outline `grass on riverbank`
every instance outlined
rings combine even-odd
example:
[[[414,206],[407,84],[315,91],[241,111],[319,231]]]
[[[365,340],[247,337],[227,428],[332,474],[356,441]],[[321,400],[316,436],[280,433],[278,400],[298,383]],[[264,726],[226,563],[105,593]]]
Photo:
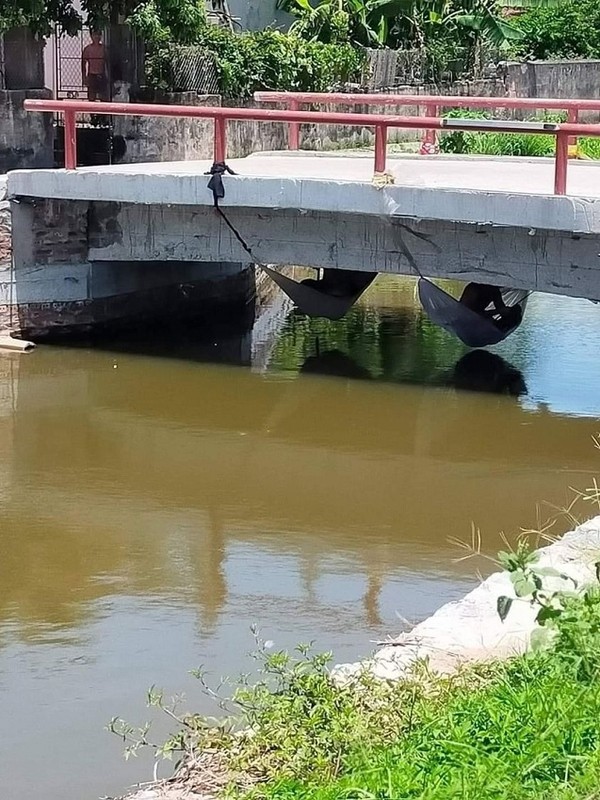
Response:
[[[236,728],[252,732],[240,735],[233,724],[212,725],[196,715],[181,716],[182,729],[162,750],[183,749],[188,767],[199,752],[218,754],[220,795],[251,800],[489,800],[600,800],[600,591],[596,586],[580,597],[542,598],[540,608],[554,633],[553,646],[509,662],[475,667],[448,678],[432,677],[423,666],[410,681],[394,684],[380,683],[366,677],[355,687],[337,688],[328,677],[328,656],[312,656],[302,649],[298,658],[263,647],[258,651],[262,663],[259,680],[251,685],[244,680],[232,697],[241,712]],[[201,769],[188,771],[187,788],[198,790],[207,786]],[[536,579],[529,560],[524,571],[517,566],[517,583]],[[162,706],[160,695],[154,694],[152,704]]]
[[[366,741],[346,758],[337,777],[331,780],[293,780],[282,778],[254,790],[250,796],[278,800],[399,800],[403,798],[426,800],[499,800],[580,800],[600,797],[600,684],[597,675],[580,675],[575,660],[556,653],[519,659],[499,670],[487,685],[474,690],[467,683],[448,685],[446,693],[429,698],[422,698],[412,710],[412,721],[392,745],[370,747]],[[596,625],[600,617],[597,606],[595,611]]]
[[[502,156],[539,157],[554,157],[556,141],[553,135],[485,132],[456,131],[451,133],[443,134],[440,138],[440,150],[445,153]],[[600,138],[590,137],[581,137],[577,141],[579,156],[591,160],[600,159]],[[461,109],[453,109],[443,116],[450,118],[456,117],[471,119],[491,119],[490,115],[486,112]],[[562,122],[566,119],[565,114],[547,114],[540,117],[535,117],[533,121]]]

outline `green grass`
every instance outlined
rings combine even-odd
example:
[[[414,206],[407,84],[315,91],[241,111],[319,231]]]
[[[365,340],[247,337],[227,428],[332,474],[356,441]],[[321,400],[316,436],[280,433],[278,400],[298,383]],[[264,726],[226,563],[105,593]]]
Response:
[[[457,131],[440,136],[440,150],[447,153],[492,155],[497,156],[552,157],[555,152],[555,137],[543,134],[520,134],[485,132],[467,132]],[[600,159],[600,138],[587,137],[579,139],[580,150],[588,159]],[[455,109],[444,115],[449,118],[490,119],[489,113]],[[536,121],[559,122],[566,120],[563,114],[549,114],[541,117],[535,117]]]
[[[579,139],[579,146],[581,151],[589,158],[599,160],[600,158],[600,137],[594,138],[587,137]]]
[[[594,589],[581,600],[568,601],[557,623],[557,637],[553,648],[490,667],[488,673],[473,672],[448,680],[436,679],[424,691],[415,684],[395,700],[403,702],[403,714],[396,721],[396,733],[392,741],[376,742],[379,733],[376,718],[371,718],[366,728],[353,718],[356,708],[344,721],[345,726],[358,724],[359,735],[328,773],[317,766],[304,765],[303,778],[289,774],[285,763],[262,784],[244,796],[269,800],[476,800],[591,800],[600,796],[600,594]],[[301,715],[290,725],[296,729],[304,727]],[[282,723],[282,736],[291,723]]]
[[[276,780],[254,792],[254,796],[282,800],[394,800],[446,800],[453,798],[464,800],[552,800],[587,797],[588,790],[600,790],[600,685],[597,681],[582,683],[573,672],[549,657],[522,658],[508,667],[487,687],[474,691],[465,686],[452,692],[441,704],[436,700],[422,704],[412,729],[391,746],[358,749],[347,758],[342,775],[333,781]]]
[[[515,660],[471,667],[447,678],[431,675],[423,664],[403,682],[384,683],[365,673],[352,685],[338,687],[331,681],[328,666],[331,654],[311,655],[309,647],[299,646],[296,653],[276,652],[258,638],[257,672],[241,678],[227,697],[237,710],[236,716],[217,722],[165,706],[161,692],[151,689],[148,704],[165,709],[181,728],[162,745],[150,744],[147,725],[137,730],[118,719],[110,727],[127,743],[129,753],[146,746],[154,747],[158,756],[169,757],[179,750],[188,764],[205,763],[197,756],[217,753],[217,761],[194,771],[187,788],[195,791],[206,787],[205,778],[219,772],[219,787],[228,786],[225,797],[248,800],[600,800],[600,589],[597,585],[578,595],[568,579],[560,593],[545,590],[546,576],[562,576],[538,565],[536,555],[520,544],[516,550],[499,554],[499,561],[510,573],[517,598],[506,604],[499,601],[499,611],[508,621],[514,602],[534,603],[545,637],[537,636],[538,650]],[[204,688],[208,690],[203,673],[196,673]],[[600,582],[600,561],[594,566]]]

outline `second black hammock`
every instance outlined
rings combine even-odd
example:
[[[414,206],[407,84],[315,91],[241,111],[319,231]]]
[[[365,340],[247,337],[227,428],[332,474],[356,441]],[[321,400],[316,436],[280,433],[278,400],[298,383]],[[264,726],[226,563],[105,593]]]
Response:
[[[502,298],[506,306],[510,308],[519,305],[522,311],[515,324],[507,328],[498,327],[490,316],[484,316],[469,308],[428,279],[420,277],[418,285],[419,297],[424,310],[433,322],[456,336],[467,346],[475,348],[498,344],[517,329],[523,318],[528,298],[529,292],[515,289],[501,289]],[[490,304],[485,311],[492,311],[494,307]]]

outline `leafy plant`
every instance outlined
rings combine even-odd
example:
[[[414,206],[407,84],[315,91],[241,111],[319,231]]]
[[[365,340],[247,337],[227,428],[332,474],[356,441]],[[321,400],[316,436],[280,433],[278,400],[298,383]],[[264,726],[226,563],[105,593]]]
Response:
[[[339,45],[308,42],[295,36],[271,30],[238,34],[214,25],[206,24],[196,33],[194,46],[214,62],[217,69],[220,91],[226,98],[243,99],[251,97],[258,90],[327,91],[337,84],[357,79],[363,67],[365,57],[361,51],[348,45]],[[150,51],[147,66],[149,84],[156,88],[177,90],[172,73],[172,48],[160,40]]]
[[[457,154],[480,154],[500,156],[540,157],[552,157],[555,152],[555,137],[550,135],[488,132],[455,131],[442,134],[440,141],[440,151]],[[589,138],[579,139],[579,150],[585,156],[592,159],[600,158],[600,139]],[[490,119],[489,113],[458,108],[450,110],[445,116],[451,118],[476,119]],[[547,114],[535,118],[536,121],[551,122],[563,122],[566,118],[566,114]]]
[[[201,752],[217,750],[226,754],[226,772],[230,778],[256,784],[279,774],[287,779],[300,779],[308,773],[328,781],[335,777],[343,760],[354,748],[390,743],[411,724],[412,712],[424,688],[413,682],[390,684],[380,682],[364,674],[351,687],[337,687],[331,680],[328,668],[332,657],[331,653],[313,653],[310,645],[299,645],[293,655],[285,651],[272,651],[272,643],[262,641],[255,630],[257,648],[252,655],[257,664],[254,681],[244,674],[233,684],[225,679],[216,690],[211,688],[202,669],[192,671],[204,692],[216,700],[226,715],[220,720],[181,711],[183,698],[165,699],[162,691],[152,686],[147,694],[147,705],[161,710],[177,724],[178,730],[163,742],[154,742],[150,737],[151,723],[136,727],[119,718],[112,719],[107,729],[125,742],[125,757],[129,758],[145,748],[153,749],[157,759],[172,759],[177,756],[179,764],[194,761]],[[232,687],[229,695],[223,694],[225,687]]]
[[[521,39],[514,45],[513,52],[515,56],[531,59],[574,58],[600,58],[600,4],[595,0],[564,0],[562,2],[534,7],[515,20],[515,25],[521,33]]]

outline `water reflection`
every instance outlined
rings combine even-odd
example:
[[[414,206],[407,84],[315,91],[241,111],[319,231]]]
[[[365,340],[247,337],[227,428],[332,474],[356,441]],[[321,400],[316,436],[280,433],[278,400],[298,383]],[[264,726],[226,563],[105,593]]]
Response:
[[[472,521],[482,530],[487,551],[498,549],[501,530],[509,534],[536,524],[538,500],[565,505],[569,485],[583,485],[596,470],[595,419],[552,412],[542,404],[551,397],[572,415],[582,409],[600,412],[600,380],[588,355],[600,347],[600,324],[577,305],[577,337],[585,340],[583,361],[568,340],[545,332],[534,301],[519,335],[498,356],[467,354],[460,344],[425,321],[413,304],[412,284],[377,282],[376,289],[343,321],[333,324],[290,315],[282,326],[260,323],[216,346],[201,340],[143,342],[102,350],[40,348],[29,357],[0,356],[0,684],[4,713],[0,718],[0,774],[10,776],[6,794],[13,800],[41,795],[50,800],[119,793],[127,782],[149,776],[139,763],[120,764],[119,747],[102,730],[114,713],[134,720],[144,716],[142,692],[150,683],[187,691],[186,671],[202,663],[219,675],[245,669],[249,624],[257,622],[281,647],[312,639],[344,661],[366,653],[372,640],[400,630],[396,612],[416,621],[475,584],[473,564],[454,562],[449,537],[468,538]],[[553,309],[553,329],[571,330],[570,304]],[[61,753],[48,755],[47,741],[59,736]],[[209,363],[219,346],[224,363]]]
[[[506,394],[516,397],[527,394],[527,387],[522,373],[498,355],[484,350],[474,350],[464,355],[456,364],[454,368],[452,382],[457,388],[472,391]]]
[[[485,350],[474,350],[461,357],[449,373],[439,373],[421,377],[422,382],[430,386],[453,386],[457,389],[498,394],[505,394],[518,397],[528,392],[522,373],[498,355]],[[319,339],[316,343],[317,353],[307,357],[300,369],[300,373],[322,375],[360,380],[374,380],[373,374],[367,369],[356,362],[352,357],[337,349],[320,352]],[[410,383],[406,379],[402,383]]]
[[[348,355],[337,349],[324,352],[324,353],[319,352],[318,343],[317,341],[317,354],[307,357],[300,370],[301,373],[310,374],[316,374],[350,378],[364,380],[370,380],[374,377],[367,369],[359,365]]]

